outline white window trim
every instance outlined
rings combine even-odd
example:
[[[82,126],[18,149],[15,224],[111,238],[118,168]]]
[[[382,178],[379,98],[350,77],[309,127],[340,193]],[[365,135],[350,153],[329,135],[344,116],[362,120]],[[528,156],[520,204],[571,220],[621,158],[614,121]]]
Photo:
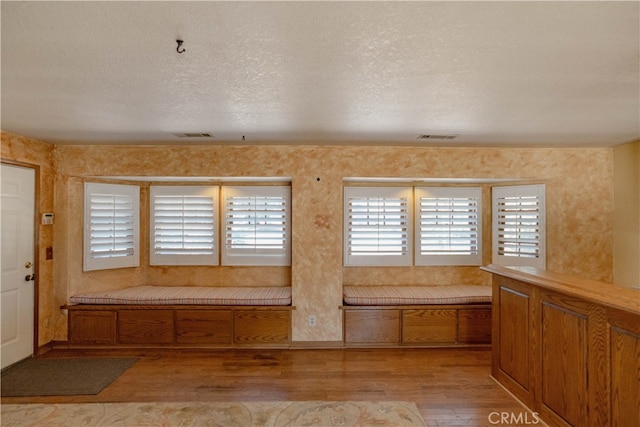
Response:
[[[415,265],[420,266],[438,266],[440,265],[461,266],[482,265],[482,189],[479,187],[416,187],[415,192],[415,256]],[[469,229],[475,229],[475,234],[477,239],[476,243],[475,252],[470,254],[456,254],[452,252],[445,254],[422,254],[422,198],[454,199],[452,198],[475,200],[475,209],[472,207],[469,213],[469,218],[475,217],[475,223],[469,225]]]
[[[149,257],[150,265],[183,265],[187,266],[206,265],[219,265],[219,243],[218,232],[219,228],[218,224],[219,212],[219,186],[150,186],[150,198]],[[211,220],[212,246],[210,253],[204,254],[182,253],[176,253],[170,254],[156,249],[156,217],[155,202],[157,198],[163,196],[197,196],[204,197],[211,200],[212,212]]]
[[[291,266],[291,186],[223,186],[221,201],[222,208],[221,217],[221,253],[222,265],[233,266]],[[284,201],[284,238],[283,247],[279,249],[241,248],[233,248],[227,240],[228,226],[227,220],[228,216],[227,203],[229,199],[234,197],[282,197]]]
[[[413,233],[411,229],[413,220],[412,187],[344,187],[344,194],[344,265],[347,266],[410,266],[412,263],[412,247]],[[350,207],[352,199],[363,199],[365,198],[393,198],[406,199],[406,222],[403,224],[404,228],[405,251],[396,255],[386,254],[370,254],[368,255],[352,253],[350,234],[351,223],[350,216]]]
[[[83,270],[87,271],[133,267],[139,266],[140,202],[140,191],[138,186],[134,185],[91,183],[88,182],[84,184],[84,217],[83,260]],[[132,253],[129,255],[118,255],[102,257],[94,257],[91,252],[92,242],[91,232],[92,228],[91,220],[92,218],[92,204],[91,199],[93,194],[102,194],[110,196],[122,196],[130,198],[132,205],[131,211],[133,212],[131,225],[132,229]]]
[[[536,267],[542,269],[546,269],[546,188],[544,184],[539,184],[535,185],[528,185],[506,186],[493,187],[492,192],[492,262],[496,264],[507,266],[527,266]],[[539,202],[538,235],[539,233],[538,246],[538,257],[507,256],[499,254],[499,245],[500,241],[499,232],[499,219],[500,209],[498,205],[499,199],[506,197],[537,197]]]

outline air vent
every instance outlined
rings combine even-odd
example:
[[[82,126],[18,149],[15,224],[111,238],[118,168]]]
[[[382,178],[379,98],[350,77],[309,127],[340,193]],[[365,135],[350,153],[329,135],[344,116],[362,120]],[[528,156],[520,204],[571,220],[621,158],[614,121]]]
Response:
[[[456,137],[460,135],[453,134],[447,135],[437,134],[423,134],[418,136],[418,139],[422,139],[441,140],[448,140],[456,138]]]
[[[172,134],[174,135],[181,138],[213,138],[213,136],[209,133],[176,133]]]

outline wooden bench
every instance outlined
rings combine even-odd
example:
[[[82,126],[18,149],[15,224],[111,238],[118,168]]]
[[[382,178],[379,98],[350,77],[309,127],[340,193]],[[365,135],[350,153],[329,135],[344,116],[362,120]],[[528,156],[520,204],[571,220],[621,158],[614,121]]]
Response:
[[[144,347],[149,346],[178,347],[288,347],[291,341],[291,293],[290,287],[230,288],[141,286],[113,291],[92,293],[73,296],[68,304],[61,308],[68,310],[68,345],[78,347]]]
[[[344,342],[346,347],[367,347],[371,346],[392,347],[400,346],[417,347],[438,347],[484,345],[491,344],[491,288],[487,286],[465,285],[450,285],[448,286],[345,286],[343,298],[344,332]]]

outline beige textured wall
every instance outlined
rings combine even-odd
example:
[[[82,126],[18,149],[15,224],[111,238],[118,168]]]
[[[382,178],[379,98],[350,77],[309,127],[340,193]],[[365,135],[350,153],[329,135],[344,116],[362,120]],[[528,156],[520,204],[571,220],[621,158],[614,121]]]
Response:
[[[258,285],[268,276],[276,284],[292,283],[295,304],[293,334],[294,341],[340,341],[342,337],[341,290],[343,284],[432,284],[489,282],[488,275],[472,267],[342,268],[342,189],[344,177],[361,176],[385,177],[494,178],[522,179],[545,183],[547,187],[547,265],[550,270],[608,281],[612,281],[612,149],[484,149],[462,148],[274,146],[88,146],[57,146],[58,172],[56,194],[56,208],[64,211],[65,221],[56,222],[65,240],[56,241],[68,255],[60,269],[60,282],[66,284],[66,289],[60,291],[65,298],[72,292],[150,282],[161,284],[199,284],[216,285],[229,281]],[[235,269],[215,267],[145,268],[131,269],[81,273],[81,183],[85,177],[118,175],[181,176],[284,176],[292,177],[292,266],[290,271],[280,269],[263,274],[260,270]],[[490,245],[485,231],[485,263],[490,263]],[[317,327],[307,326],[306,319],[309,314],[317,315]],[[485,230],[490,230],[489,217],[485,216]]]
[[[620,285],[640,288],[640,141],[618,146],[613,148],[614,164],[614,282]]]
[[[51,165],[55,164],[55,279],[41,280],[41,322],[54,315],[55,332],[41,328],[41,345],[52,339],[66,339],[66,318],[58,308],[72,293],[146,283],[162,284],[211,285],[293,285],[294,306],[293,341],[329,342],[342,340],[341,294],[342,284],[405,284],[488,283],[488,275],[473,267],[342,268],[342,190],[344,177],[502,178],[530,180],[547,184],[547,267],[551,270],[611,282],[613,274],[613,170],[612,149],[488,149],[460,148],[289,146],[55,146],[3,134],[3,158],[6,144],[8,158],[20,158],[47,164],[47,176],[52,177]],[[88,176],[286,176],[292,178],[292,268],[170,267],[146,267],[148,241],[142,238],[142,267],[82,273],[82,185]],[[490,263],[490,216],[485,208],[484,263]],[[53,204],[51,186],[47,184],[41,205]],[[317,315],[317,327],[307,326],[306,319],[311,314]],[[485,187],[485,206],[489,206],[489,189]],[[149,196],[143,187],[142,199]]]
[[[54,212],[54,182],[55,178],[54,165],[54,146],[45,142],[25,138],[5,132],[0,132],[1,150],[1,157],[3,162],[14,162],[39,169],[39,178],[37,186],[39,196],[36,214],[38,219],[44,212]],[[39,319],[38,324],[38,346],[44,345],[54,339],[54,327],[55,319],[59,312],[56,305],[57,300],[54,290],[54,260],[46,260],[46,248],[54,245],[54,227],[49,225],[37,225],[36,232],[38,250],[37,277],[37,291]]]

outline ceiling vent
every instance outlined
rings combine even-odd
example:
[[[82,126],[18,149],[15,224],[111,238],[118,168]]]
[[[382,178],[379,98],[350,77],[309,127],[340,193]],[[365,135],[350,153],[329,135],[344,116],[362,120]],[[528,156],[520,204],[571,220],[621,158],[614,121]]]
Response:
[[[180,138],[213,138],[213,136],[209,133],[174,133],[173,135]]]
[[[423,134],[418,136],[418,139],[442,140],[450,140],[455,138],[460,135],[452,134],[448,135],[438,134]]]

